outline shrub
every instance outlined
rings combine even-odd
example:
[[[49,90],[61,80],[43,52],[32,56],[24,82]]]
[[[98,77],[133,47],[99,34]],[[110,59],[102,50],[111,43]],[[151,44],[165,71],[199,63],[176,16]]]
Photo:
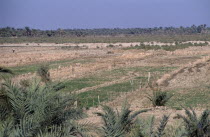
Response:
[[[109,48],[113,48],[115,46],[111,44],[105,47]]]
[[[159,106],[165,106],[165,104],[169,101],[172,96],[172,94],[170,94],[166,91],[162,91],[158,88],[154,89],[156,88],[151,88],[153,92],[152,91],[152,95],[147,94],[147,96],[146,96],[152,103],[152,104],[154,107]]]
[[[114,54],[114,52],[112,51],[107,51],[107,54]]]
[[[37,74],[41,77],[42,82],[49,83],[47,82],[51,82],[51,80],[49,70],[49,66],[47,65],[44,65],[40,66],[41,67],[37,70]]]
[[[187,42],[189,43],[187,43],[185,44],[189,46],[193,46],[195,45],[191,42]]]
[[[25,88],[30,86],[30,81],[26,79],[20,81],[20,85],[23,87],[25,87]]]

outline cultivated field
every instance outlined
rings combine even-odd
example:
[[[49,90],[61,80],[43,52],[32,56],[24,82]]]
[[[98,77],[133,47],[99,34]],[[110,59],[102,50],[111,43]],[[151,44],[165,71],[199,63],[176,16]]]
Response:
[[[0,66],[9,68],[13,71],[15,75],[12,79],[17,83],[26,79],[31,80],[35,77],[39,79],[36,72],[40,66],[45,64],[49,65],[51,79],[55,82],[60,81],[64,82],[66,87],[62,90],[61,94],[67,94],[71,92],[75,93],[77,99],[76,106],[81,107],[87,112],[88,117],[82,121],[90,121],[99,125],[101,124],[100,118],[96,116],[93,112],[101,111],[100,104],[105,104],[115,108],[120,108],[126,99],[131,106],[132,111],[147,108],[152,108],[151,111],[141,114],[141,117],[147,117],[153,115],[159,120],[165,114],[171,114],[169,124],[173,125],[174,121],[173,117],[178,113],[185,114],[181,107],[193,107],[199,115],[205,109],[210,107],[210,51],[210,42],[206,41],[191,41],[192,44],[196,43],[196,46],[188,46],[171,50],[165,50],[164,45],[176,46],[176,43],[145,42],[144,45],[151,45],[149,49],[140,48],[139,43],[87,43],[77,44],[69,43],[61,44],[39,43],[4,44],[0,45]],[[164,107],[153,107],[151,103],[146,96],[153,93],[150,86],[157,87],[173,95]],[[206,42],[206,46],[201,44]],[[157,48],[153,47],[160,46]]]

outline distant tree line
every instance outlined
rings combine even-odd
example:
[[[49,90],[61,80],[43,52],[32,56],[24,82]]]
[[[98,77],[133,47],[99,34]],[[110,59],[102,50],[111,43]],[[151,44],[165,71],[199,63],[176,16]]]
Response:
[[[197,26],[193,25],[190,27],[164,27],[144,28],[117,28],[111,29],[107,28],[93,29],[66,29],[48,30],[32,29],[28,27],[22,28],[11,28],[13,27],[0,28],[0,37],[58,37],[73,36],[77,37],[94,36],[105,36],[134,35],[141,35],[145,34],[154,35],[165,35],[172,34],[176,35],[183,34],[203,34],[210,33],[210,28],[205,24]]]

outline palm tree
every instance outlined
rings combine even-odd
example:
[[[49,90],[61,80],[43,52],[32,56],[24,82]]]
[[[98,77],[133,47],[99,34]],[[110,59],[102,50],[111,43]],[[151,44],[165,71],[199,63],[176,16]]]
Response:
[[[149,110],[147,109],[138,111],[131,114],[132,111],[130,110],[129,109],[128,105],[124,105],[122,108],[120,113],[113,110],[114,109],[108,106],[102,106],[103,112],[104,113],[99,112],[95,113],[102,118],[104,125],[103,123],[102,131],[103,131],[102,133],[104,137],[119,137],[124,136],[131,131],[132,128],[135,122],[135,120],[136,116],[144,112],[146,112]]]
[[[0,112],[3,112],[1,113],[0,114],[0,120],[4,120],[5,116],[6,118],[7,113],[7,109],[1,106],[8,106],[7,98],[4,93],[5,91],[5,89],[2,85],[2,83],[0,83]],[[0,74],[2,73],[3,74],[14,74],[10,69],[2,67],[0,67]],[[1,75],[3,78],[5,78],[4,75]],[[0,79],[2,78],[0,76]]]
[[[75,126],[72,121],[79,119],[84,117],[85,115],[82,111],[74,106],[75,101],[73,95],[65,96],[58,92],[61,88],[61,84],[57,84],[55,85],[49,84],[45,86],[41,86],[38,82],[34,82],[30,87],[24,88],[18,86],[14,84],[10,81],[6,81],[4,84],[5,90],[4,95],[7,99],[6,101],[8,105],[0,105],[0,121],[0,133],[3,137],[8,136],[22,136],[27,137],[36,136],[41,133],[44,134],[48,134],[48,132],[57,134],[56,128],[62,131],[58,132],[62,135],[64,133],[70,135],[83,135],[82,130],[80,130],[79,126]],[[68,130],[66,129],[68,126]]]
[[[46,83],[52,82],[51,81],[49,70],[49,66],[47,65],[42,65],[38,68],[37,73],[41,78],[42,81]]]
[[[148,120],[143,122],[144,121],[142,121],[138,119],[135,125],[133,132],[131,133],[131,137],[163,137],[165,134],[165,129],[169,119],[169,116],[163,115],[162,119],[160,121],[159,125],[156,127],[154,127],[155,116],[154,118],[154,116],[150,118],[148,122]]]
[[[25,27],[26,36],[31,36],[31,31],[30,27]]]
[[[183,120],[186,131],[186,135],[189,137],[209,137],[210,135],[210,121],[209,117],[210,111],[208,110],[203,111],[203,112],[200,117],[198,117],[194,110],[191,108],[189,109],[185,108],[184,107],[186,116],[180,114],[176,114],[178,115],[174,118],[181,118]]]

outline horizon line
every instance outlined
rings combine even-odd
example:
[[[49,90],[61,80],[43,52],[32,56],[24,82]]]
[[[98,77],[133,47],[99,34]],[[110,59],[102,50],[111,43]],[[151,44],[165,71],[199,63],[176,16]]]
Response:
[[[46,29],[34,28],[29,26],[19,27],[15,27],[8,26],[4,27],[0,27],[0,29],[8,28],[9,27],[9,28],[20,29],[25,29],[27,27],[31,29],[41,30],[43,31],[52,30],[50,31],[55,30],[60,30],[58,29],[65,30],[87,30],[102,29],[142,29],[157,28],[171,28],[169,27],[175,28],[179,28],[181,27],[186,28],[194,26],[198,27],[199,26],[206,25],[206,28],[210,28],[210,26],[208,26],[208,25],[204,23],[205,24],[196,25],[192,24],[194,25],[184,26],[165,26],[149,27],[109,27],[93,28],[64,28],[50,29]]]

